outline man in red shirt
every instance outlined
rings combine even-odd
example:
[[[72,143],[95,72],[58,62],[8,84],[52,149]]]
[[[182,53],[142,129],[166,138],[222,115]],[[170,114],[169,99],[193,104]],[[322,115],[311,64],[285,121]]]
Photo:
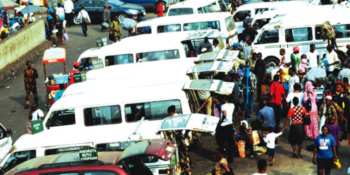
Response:
[[[70,83],[70,84],[74,84],[75,83],[74,80],[73,74],[78,73],[79,73],[79,69],[78,71],[80,64],[79,62],[74,62],[73,65],[74,69],[72,71],[71,70],[69,75]]]
[[[157,14],[157,17],[162,17],[163,15],[163,5],[162,0],[158,0],[158,3],[157,8],[155,14]]]
[[[276,123],[275,128],[275,132],[279,132],[280,118],[282,115],[282,111],[281,107],[282,103],[282,95],[285,100],[286,98],[286,97],[283,85],[278,82],[279,80],[279,75],[275,75],[273,78],[274,81],[273,82],[270,87],[270,91],[271,97],[270,104],[271,106],[274,110],[274,114]]]

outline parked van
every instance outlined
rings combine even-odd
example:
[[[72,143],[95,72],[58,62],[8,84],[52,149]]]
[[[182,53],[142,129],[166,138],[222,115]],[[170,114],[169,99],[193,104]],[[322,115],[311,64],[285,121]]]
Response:
[[[168,16],[188,15],[206,13],[210,13],[222,11],[226,11],[227,8],[225,2],[222,0],[190,0],[182,2],[181,2],[171,5],[168,10],[167,15]]]
[[[222,12],[220,13],[202,14],[196,15],[192,15],[176,16],[157,18],[141,22],[137,26],[139,35],[148,34],[159,34],[186,33],[187,35],[196,31],[200,30],[217,29],[222,33],[223,37],[227,37],[236,33],[235,24],[230,13],[226,12]]]
[[[323,52],[327,53],[326,48],[328,44],[328,41],[323,41],[322,23],[329,21],[337,30],[336,39],[339,50],[336,51],[341,62],[345,60],[346,45],[350,43],[350,36],[348,32],[350,29],[350,22],[345,18],[339,18],[339,16],[344,16],[349,15],[350,12],[342,11],[330,13],[325,13],[320,10],[318,14],[311,11],[309,15],[300,14],[298,15],[294,13],[273,21],[263,27],[256,38],[254,42],[253,48],[255,52],[261,52],[264,60],[270,66],[278,66],[280,62],[280,57],[279,50],[282,48],[286,49],[286,57],[291,55],[293,47],[298,46],[300,49],[300,55],[308,52],[310,48],[310,44],[315,44],[316,49],[319,53]]]
[[[130,64],[141,62],[162,61],[166,60],[179,59],[186,59],[186,56],[183,47],[180,42],[182,37],[183,36],[177,35],[170,36],[166,38],[159,36],[155,36],[145,35],[143,36],[139,36],[129,37],[124,39],[120,42],[105,46],[104,47],[88,49],[88,50],[82,53],[78,59],[81,69],[87,69],[85,70],[100,68],[109,66],[113,65]]]
[[[309,5],[309,3],[308,2],[294,1],[286,1],[282,2],[274,2],[262,3],[258,3],[246,4],[239,7],[233,15],[233,16],[236,26],[238,33],[242,33],[244,29],[243,24],[243,20],[248,16],[254,19],[257,13],[264,11],[267,11],[285,7],[296,9],[305,6]]]
[[[10,150],[12,146],[12,140],[11,135],[12,137],[12,131],[10,129],[6,129],[0,122],[0,161],[2,161],[2,160]]]

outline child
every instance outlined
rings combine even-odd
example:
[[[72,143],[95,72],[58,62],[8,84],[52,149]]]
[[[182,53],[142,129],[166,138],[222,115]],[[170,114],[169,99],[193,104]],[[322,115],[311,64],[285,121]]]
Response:
[[[311,67],[307,65],[307,61],[306,56],[304,53],[301,57],[301,63],[299,65],[299,71],[298,69],[299,73],[301,73],[305,74],[307,70],[305,70]]]
[[[272,131],[275,130],[271,127],[268,127],[268,134],[263,138],[266,143],[267,143],[266,148],[267,146],[267,153],[269,157],[270,162],[270,166],[272,166],[274,161],[275,146],[275,142],[276,138],[280,136],[281,134],[282,136],[282,132],[277,133],[277,134]]]
[[[338,149],[340,146],[340,132],[341,132],[339,127],[338,124],[334,123],[336,122],[336,117],[334,116],[332,116],[330,122],[330,124],[328,124],[329,132],[334,138],[337,144],[336,149],[337,155],[338,153]]]

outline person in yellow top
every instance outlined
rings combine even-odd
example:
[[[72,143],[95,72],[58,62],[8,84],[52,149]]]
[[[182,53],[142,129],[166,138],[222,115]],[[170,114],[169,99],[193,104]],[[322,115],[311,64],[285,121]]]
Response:
[[[284,61],[284,65],[283,63],[280,67],[279,73],[280,71],[280,77],[281,83],[282,83],[286,93],[287,94],[288,89],[289,85],[288,87],[289,78],[291,77],[289,73],[289,69],[291,64],[291,59],[289,58],[285,58]]]
[[[115,16],[113,21],[112,21],[110,26],[110,30],[114,35],[115,39],[114,40],[115,42],[120,41],[120,39],[121,35],[122,35],[120,31],[119,24],[118,16]]]
[[[1,29],[1,30],[0,34],[1,32],[0,38],[0,42],[3,38],[4,40],[8,35],[9,32],[8,31],[7,25],[5,23],[4,25]]]
[[[214,171],[216,171],[212,174],[219,175],[223,175],[228,172],[230,172],[230,170],[228,166],[228,163],[225,157],[224,150],[222,148],[218,148],[216,151],[215,156],[216,159],[220,161],[215,165]]]

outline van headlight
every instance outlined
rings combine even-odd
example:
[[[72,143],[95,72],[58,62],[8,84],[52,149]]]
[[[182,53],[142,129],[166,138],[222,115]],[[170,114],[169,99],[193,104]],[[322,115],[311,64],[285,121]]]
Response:
[[[132,14],[138,14],[138,11],[137,10],[129,9],[128,11]]]

